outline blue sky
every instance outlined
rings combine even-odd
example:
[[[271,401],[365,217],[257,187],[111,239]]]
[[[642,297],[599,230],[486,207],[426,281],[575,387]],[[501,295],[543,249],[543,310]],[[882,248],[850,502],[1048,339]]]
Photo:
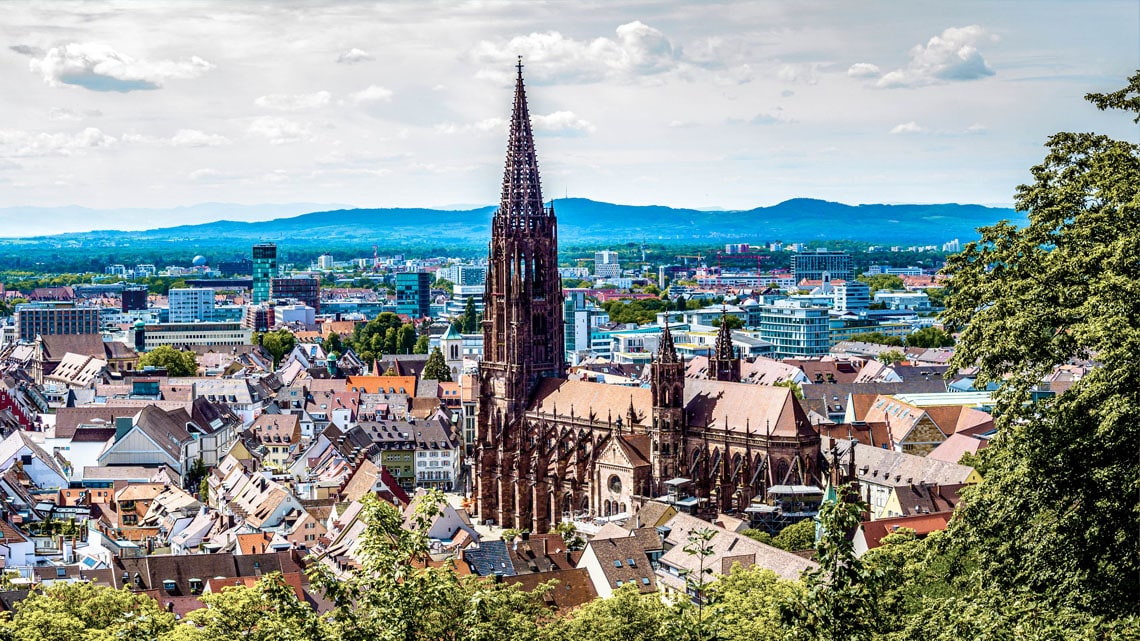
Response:
[[[431,206],[494,203],[498,198],[515,55],[523,55],[546,198],[568,195],[629,204],[745,208],[812,196],[849,203],[960,202],[1005,205],[1043,152],[1045,137],[1059,130],[1096,130],[1136,140],[1138,130],[1128,119],[1099,113],[1080,98],[1088,91],[1117,89],[1140,64],[1137,2],[512,2],[247,2],[206,0],[193,2],[4,2],[0,38],[0,207],[77,205],[102,209],[175,207],[201,203],[338,203],[359,206]],[[41,221],[3,220],[0,224],[40,228]]]

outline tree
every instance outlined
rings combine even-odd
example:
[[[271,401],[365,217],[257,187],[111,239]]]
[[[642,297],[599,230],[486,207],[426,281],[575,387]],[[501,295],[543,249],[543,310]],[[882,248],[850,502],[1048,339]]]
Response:
[[[704,626],[704,611],[706,600],[706,589],[713,572],[712,567],[706,567],[706,562],[715,552],[712,542],[716,532],[710,528],[693,529],[688,535],[687,544],[683,547],[684,552],[698,558],[698,567],[695,573],[691,570],[683,570],[682,574],[684,578],[687,592],[695,597],[697,608],[694,637],[697,641],[702,641],[707,638]]]
[[[669,641],[677,638],[671,631],[671,621],[677,617],[674,610],[664,607],[659,596],[655,594],[641,594],[639,588],[631,582],[615,589],[612,596],[607,599],[596,599],[543,629],[542,638],[551,641],[568,641],[588,639],[592,641]]]
[[[427,354],[430,346],[430,338],[425,334],[418,338],[413,349],[413,354]]]
[[[296,342],[295,336],[287,330],[280,329],[275,331],[267,332],[261,335],[260,344],[272,355],[274,368],[276,368],[282,358],[293,350]]]
[[[463,314],[460,318],[462,319],[462,324],[459,332],[465,334],[472,334],[477,332],[479,320],[475,305],[474,297],[468,296]]]
[[[817,547],[819,567],[805,572],[803,579],[804,590],[785,606],[785,620],[792,625],[799,638],[823,641],[854,641],[871,638],[879,627],[881,618],[877,603],[880,574],[874,568],[866,567],[861,559],[855,555],[853,541],[848,535],[860,525],[863,513],[867,508],[848,485],[838,486],[836,500],[825,502],[820,508],[819,519],[822,535]]]
[[[906,342],[907,346],[927,348],[936,348],[952,346],[955,342],[952,336],[940,328],[931,326],[916,331],[907,336]]]
[[[344,351],[345,345],[340,335],[336,332],[332,332],[323,339],[322,347],[327,352],[335,352],[341,355]]]
[[[182,377],[193,376],[197,374],[197,366],[196,355],[189,351],[184,352],[167,345],[157,346],[152,350],[141,355],[139,361],[140,368],[148,366],[160,368],[165,368],[170,377]]]
[[[797,382],[789,379],[789,380],[778,381],[772,384],[777,387],[783,387],[791,389],[795,397],[802,400],[804,397],[801,385]]]
[[[780,580],[774,572],[754,566],[746,569],[736,562],[727,575],[722,576],[709,586],[707,593],[707,625],[710,637],[718,639],[743,639],[769,641],[779,641],[785,639],[786,629],[782,622],[782,605],[796,598],[802,590],[802,585],[797,581]]]
[[[872,295],[876,292],[882,290],[900,290],[904,289],[904,283],[900,276],[888,274],[881,274],[869,275],[865,274],[860,276],[856,279],[869,286]]]
[[[164,611],[154,599],[142,593],[133,593],[126,589],[118,590],[85,582],[55,583],[41,593],[32,592],[25,601],[18,602],[14,616],[0,624],[0,630],[15,641],[72,641],[78,639],[112,640],[117,638],[136,639],[153,639],[172,629],[175,623],[175,615]]]
[[[434,289],[439,289],[451,296],[454,292],[454,283],[447,279],[439,278],[430,286]]]
[[[850,336],[847,340],[855,342],[860,342],[901,347],[904,345],[904,341],[897,337],[887,335],[880,332],[866,332]]]
[[[1020,229],[1005,221],[981,230],[981,238],[946,261],[948,298],[943,323],[961,332],[951,368],[978,367],[977,385],[997,384],[995,418],[998,433],[984,455],[991,468],[985,482],[972,494],[949,527],[953,544],[947,554],[968,555],[976,562],[956,569],[957,576],[995,594],[1040,598],[1045,608],[1072,608],[1107,617],[1140,616],[1140,600],[1135,598],[1140,567],[1140,516],[1135,503],[1140,482],[1140,358],[1140,294],[1135,285],[1140,279],[1140,146],[1098,134],[1061,132],[1048,138],[1046,159],[1031,170],[1033,181],[1016,189],[1015,208],[1028,214],[1028,224]],[[1062,395],[1034,402],[1032,392],[1043,376],[1062,363],[1094,356],[1099,365]],[[1140,71],[1123,91],[1085,96],[1099,108],[1125,110],[1140,123]]]
[[[815,522],[811,519],[806,519],[785,527],[779,534],[772,538],[772,545],[788,551],[797,551],[810,549],[815,546]]]
[[[879,361],[889,366],[902,362],[906,359],[906,355],[900,350],[891,349],[880,352],[878,356]]]
[[[740,317],[733,315],[726,315],[723,322],[725,322],[730,330],[742,329],[744,326],[744,322]],[[721,318],[714,318],[711,323],[711,325],[719,328],[722,322]]]
[[[200,596],[206,607],[189,613],[188,618],[196,627],[180,631],[168,641],[215,641],[233,639],[256,641],[276,641],[280,639],[292,639],[300,641],[318,641],[328,638],[325,622],[307,603],[299,598],[293,587],[284,580],[280,573],[272,573],[261,577],[251,588],[243,585],[225,587],[221,591]]]
[[[585,540],[579,532],[576,525],[571,521],[560,521],[552,527],[552,532],[561,535],[569,550],[580,550],[584,548],[585,544]]]
[[[434,347],[424,366],[422,373],[422,378],[435,380],[443,382],[449,382],[452,380],[450,372],[442,353],[439,347]]]

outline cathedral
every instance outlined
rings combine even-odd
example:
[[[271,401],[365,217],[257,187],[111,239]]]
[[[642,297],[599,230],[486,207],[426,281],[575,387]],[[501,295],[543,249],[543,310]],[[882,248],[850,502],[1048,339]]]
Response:
[[[727,323],[721,324],[706,380],[687,379],[668,327],[663,332],[660,348],[650,366],[650,387],[633,388],[566,379],[561,286],[557,258],[557,222],[553,206],[543,203],[537,160],[520,62],[517,75],[500,207],[493,216],[483,322],[484,354],[478,376],[479,394],[476,429],[475,496],[479,520],[542,533],[564,517],[632,515],[644,501],[667,495],[670,485],[685,484],[702,512],[742,511],[771,485],[816,483],[819,475],[820,439],[790,388],[740,384],[740,361],[733,348]]]

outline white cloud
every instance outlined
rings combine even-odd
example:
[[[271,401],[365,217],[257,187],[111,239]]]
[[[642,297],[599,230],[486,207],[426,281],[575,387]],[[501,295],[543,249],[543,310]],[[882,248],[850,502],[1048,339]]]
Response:
[[[30,70],[42,75],[44,82],[50,86],[73,85],[96,91],[127,92],[137,90],[159,89],[166,80],[195,78],[214,68],[212,64],[196,56],[181,61],[171,60],[148,61],[135,59],[106,45],[95,43],[74,43],[52,48],[30,61]]]
[[[503,81],[511,75],[509,69],[520,54],[529,72],[527,77],[540,82],[554,81],[592,83],[607,78],[626,80],[633,78],[656,75],[675,70],[682,64],[682,50],[660,31],[639,21],[619,25],[615,30],[616,38],[598,38],[588,41],[569,38],[556,31],[518,36],[504,42],[481,41],[471,53],[475,61],[489,67],[478,72],[477,76]]]
[[[374,60],[374,57],[366,51],[354,47],[338,55],[336,62],[346,64],[354,64]]]
[[[295,121],[279,117],[258,117],[250,125],[247,132],[266,138],[270,143],[276,145],[313,140],[310,123]]]
[[[486,118],[473,123],[461,124],[446,122],[435,126],[435,130],[440,133],[448,135],[472,132],[489,132],[496,131],[505,132],[507,124],[506,120],[499,118]]]
[[[81,121],[90,117],[98,117],[102,115],[101,111],[94,109],[81,111],[65,108],[54,107],[49,109],[48,114],[49,119],[55,121]]]
[[[393,95],[392,91],[384,87],[376,85],[372,85],[362,90],[353,93],[349,95],[349,99],[352,103],[357,104],[384,102],[390,101]]]
[[[90,127],[76,133],[33,133],[17,130],[0,130],[0,156],[28,157],[33,156],[67,156],[80,155],[91,149],[111,147],[117,143],[117,139],[96,128]]]
[[[592,123],[579,117],[571,111],[555,111],[548,115],[532,115],[532,125],[535,130],[557,135],[571,136],[584,135],[594,132],[596,128]]]
[[[877,83],[878,87],[886,88],[913,87],[959,81],[974,80],[994,75],[994,72],[975,45],[988,38],[987,32],[977,24],[965,27],[945,29],[941,35],[932,37],[925,46],[917,45],[909,51],[911,59],[907,67],[890,72],[882,76]]]
[[[876,65],[869,63],[857,63],[850,66],[846,74],[850,77],[857,78],[871,78],[878,77],[881,73],[880,68]]]
[[[786,82],[793,83],[816,84],[819,79],[819,74],[820,70],[823,65],[820,63],[792,63],[787,64],[782,64],[777,71],[777,77]]]
[[[320,91],[310,94],[272,94],[259,97],[253,102],[259,107],[281,111],[297,111],[317,108],[327,106],[331,101],[331,94],[327,91]]]
[[[914,120],[894,126],[889,132],[891,135],[922,133],[926,131],[926,129],[917,124]]]
[[[213,147],[231,144],[230,140],[224,136],[217,134],[210,134],[199,130],[187,129],[181,129],[170,139],[170,145],[178,147]]]

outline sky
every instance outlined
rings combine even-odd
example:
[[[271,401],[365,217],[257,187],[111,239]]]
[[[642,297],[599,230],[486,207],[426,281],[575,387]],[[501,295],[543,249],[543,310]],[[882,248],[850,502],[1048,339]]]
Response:
[[[75,206],[108,210],[180,208],[201,203],[280,204],[284,213],[322,203],[369,207],[431,207],[494,204],[499,196],[516,57],[521,54],[546,199],[570,196],[620,203],[743,210],[801,196],[855,203],[972,203],[1007,206],[1054,131],[1095,130],[1136,141],[1138,128],[1122,115],[1102,114],[1081,98],[1086,92],[1117,90],[1140,65],[1140,2],[1131,1],[812,1],[684,2],[654,1],[283,1],[41,2],[2,0],[0,6],[0,209],[0,236],[116,225],[110,213],[55,220],[25,208]],[[229,217],[268,218],[267,210],[216,206],[119,220],[121,228],[197,222],[226,209]]]

